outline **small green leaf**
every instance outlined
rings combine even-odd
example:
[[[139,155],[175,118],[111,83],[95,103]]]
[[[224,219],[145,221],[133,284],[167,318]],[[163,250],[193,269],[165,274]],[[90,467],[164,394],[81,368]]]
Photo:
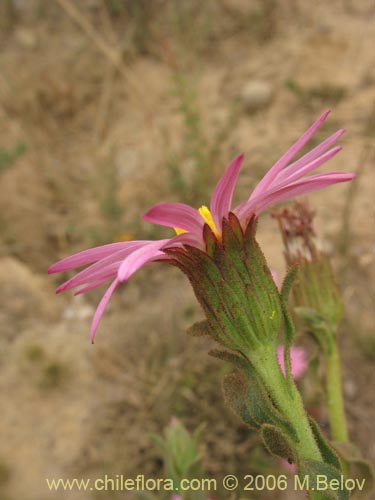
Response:
[[[231,409],[241,420],[252,428],[258,430],[260,426],[258,422],[252,416],[246,403],[245,397],[246,383],[243,377],[237,372],[233,372],[226,375],[223,381],[223,392],[225,401]]]
[[[211,335],[211,329],[209,324],[207,320],[204,320],[197,322],[192,325],[188,328],[186,333],[191,336],[196,337],[208,336]]]
[[[164,435],[160,436],[153,434],[151,438],[161,451],[163,459],[165,472],[166,477],[171,477],[174,481],[178,481],[185,477],[198,472],[200,459],[199,448],[199,430],[192,435],[178,419],[174,418],[164,430]]]
[[[330,344],[332,340],[332,330],[329,324],[324,317],[315,310],[311,308],[299,306],[294,308],[296,315],[302,319],[305,327],[308,331],[315,339],[321,347],[326,354],[330,351]]]
[[[302,480],[308,476],[309,480],[309,490],[318,491],[328,498],[335,500],[349,500],[349,491],[345,488],[337,490],[329,487],[329,486],[333,480],[336,484],[341,485],[342,475],[341,471],[329,464],[312,460],[302,460],[299,465],[298,472]]]
[[[232,364],[237,368],[246,372],[249,368],[249,362],[246,358],[241,355],[228,351],[223,351],[214,349],[209,352],[211,356],[221,360],[226,361]]]
[[[285,338],[284,361],[286,376],[289,386],[293,384],[293,381],[291,371],[290,354],[290,350],[295,334],[295,330],[294,325],[289,314],[288,301],[289,295],[295,278],[297,273],[297,268],[295,267],[289,271],[284,280],[281,291],[281,301],[284,320],[285,334]]]
[[[282,458],[286,460],[290,463],[296,463],[296,455],[293,448],[293,445],[290,441],[287,435],[277,427],[273,425],[267,424],[263,424],[261,427],[261,436],[264,443],[269,452],[274,455]]]
[[[218,243],[218,241],[210,227],[206,224],[205,223],[203,230],[203,239],[205,243],[206,247],[207,254],[212,257],[213,254]]]
[[[333,447],[329,444],[327,440],[323,435],[318,425],[314,419],[309,415],[309,420],[315,439],[317,442],[320,451],[325,462],[340,470],[341,467],[339,459]]]
[[[333,445],[338,454],[349,466],[349,472],[348,477],[359,480],[363,485],[362,489],[357,488],[351,493],[351,498],[356,499],[367,499],[370,493],[374,492],[375,488],[375,477],[374,470],[371,464],[361,456],[360,452],[352,443],[346,442],[339,442],[335,441]]]
[[[233,233],[237,238],[240,241],[244,240],[243,239],[244,234],[242,229],[241,224],[236,216],[231,211],[228,216],[228,223],[230,226]],[[223,221],[223,232],[224,234],[224,229],[226,221]]]
[[[291,290],[298,271],[298,267],[292,267],[286,275],[283,282],[281,290],[281,298],[283,303],[287,308],[289,296]]]
[[[298,437],[294,428],[290,423],[279,411],[274,405],[261,380],[249,361],[245,358],[236,354],[226,351],[219,351],[215,350],[210,352],[211,355],[218,358],[231,363],[241,372],[241,386],[244,388],[240,395],[243,400],[243,404],[247,412],[258,427],[264,423],[268,423],[276,426],[282,430],[293,442],[298,442]]]

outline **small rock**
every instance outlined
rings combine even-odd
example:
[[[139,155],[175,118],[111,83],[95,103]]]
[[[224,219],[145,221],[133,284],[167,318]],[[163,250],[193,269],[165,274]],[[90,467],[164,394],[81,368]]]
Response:
[[[95,309],[91,305],[87,303],[82,295],[73,298],[71,303],[64,311],[62,316],[64,320],[84,320],[93,316]]]
[[[242,102],[246,111],[250,113],[256,111],[265,107],[269,105],[272,100],[274,92],[271,84],[265,81],[257,80],[253,80],[245,84],[242,90],[241,95]]]
[[[20,46],[21,46],[26,49],[32,49],[36,47],[37,42],[35,34],[31,31],[27,29],[21,28],[19,28],[15,33],[15,37]]]

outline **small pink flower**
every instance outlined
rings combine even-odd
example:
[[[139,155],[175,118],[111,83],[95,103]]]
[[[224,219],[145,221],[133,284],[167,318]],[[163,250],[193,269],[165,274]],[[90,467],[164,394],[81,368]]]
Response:
[[[296,347],[292,346],[290,350],[291,370],[292,375],[295,380],[297,380],[304,374],[306,370],[308,365],[306,353],[305,349],[302,347]],[[277,346],[277,355],[279,364],[285,377],[284,351],[284,345]]]
[[[203,206],[198,210],[181,203],[161,203],[151,208],[142,218],[146,221],[164,226],[175,228],[177,236],[156,241],[143,240],[113,243],[81,252],[66,258],[51,266],[47,272],[52,273],[61,272],[89,264],[91,265],[64,283],[57,289],[57,293],[74,288],[81,287],[74,294],[84,293],[110,280],[112,282],[102,298],[94,315],[90,334],[92,342],[100,320],[107,304],[118,285],[126,281],[140,268],[155,261],[170,261],[171,259],[162,249],[181,247],[188,244],[204,250],[203,229],[206,223],[219,240],[221,236],[223,218],[227,218],[232,210],[244,228],[251,217],[257,216],[272,204],[337,183],[349,181],[354,178],[354,174],[335,172],[306,176],[339,152],[341,147],[331,147],[345,131],[339,130],[313,149],[291,164],[293,158],[307,143],[323,123],[330,112],[326,111],[269,170],[245,202],[232,209],[232,197],[243,159],[243,155],[236,157],[229,166],[213,191],[209,209]]]
[[[286,460],[281,459],[280,461],[283,468],[287,471],[292,474],[295,474],[296,472],[296,464],[292,463],[290,463]]]

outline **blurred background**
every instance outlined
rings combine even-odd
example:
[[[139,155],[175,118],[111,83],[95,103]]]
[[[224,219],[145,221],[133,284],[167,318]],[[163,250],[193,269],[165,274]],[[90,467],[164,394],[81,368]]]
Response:
[[[17,500],[123,498],[124,492],[51,492],[46,489],[45,477],[97,477],[104,474],[161,477],[164,462],[149,434],[160,434],[173,416],[179,418],[190,432],[205,424],[200,440],[201,463],[206,475],[220,479],[227,474],[280,473],[281,465],[264,453],[256,435],[243,426],[223,403],[219,381],[227,367],[207,355],[211,341],[187,337],[184,330],[202,316],[186,278],[173,268],[158,263],[143,270],[116,292],[102,321],[94,347],[89,343],[89,324],[103,290],[75,298],[69,293],[56,297],[53,290],[65,277],[45,275],[50,264],[76,251],[114,241],[168,237],[171,231],[143,223],[139,215],[154,203],[179,200],[197,207],[208,203],[210,192],[230,160],[243,151],[246,156],[235,198],[242,201],[269,167],[328,106],[334,111],[312,142],[316,144],[341,126],[348,130],[341,141],[345,148],[325,169],[358,172],[356,183],[336,186],[308,197],[317,213],[319,235],[330,249],[346,306],[346,319],[340,331],[344,386],[351,436],[369,460],[375,461],[374,325],[374,152],[370,142],[374,135],[374,82],[375,7],[372,0],[340,0],[308,2],[295,0],[0,0],[0,390],[1,394],[0,499]],[[259,223],[259,238],[270,264],[282,276],[284,269],[282,248],[276,222],[266,213]],[[301,389],[324,429],[327,425],[321,392],[311,385],[308,374]],[[271,494],[261,492],[250,498],[269,499]],[[219,491],[216,498],[228,497]]]

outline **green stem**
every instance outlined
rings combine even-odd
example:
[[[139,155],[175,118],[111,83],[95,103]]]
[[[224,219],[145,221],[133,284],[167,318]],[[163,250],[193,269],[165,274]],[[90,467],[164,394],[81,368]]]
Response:
[[[349,439],[344,406],[341,376],[340,359],[336,343],[334,339],[330,344],[329,352],[326,353],[326,367],[327,371],[326,376],[327,403],[331,430],[332,439],[335,441],[348,442]]]
[[[275,404],[293,426],[296,431],[298,438],[298,442],[295,447],[299,459],[314,460],[324,463],[324,461],[313,434],[304,406],[301,396],[293,380],[287,382],[281,370],[277,359],[275,346],[270,346],[270,348],[264,351],[255,361],[253,356],[253,362]],[[323,492],[309,491],[309,500],[327,500],[327,497]]]
[[[295,447],[299,459],[315,460],[323,463],[324,462],[311,428],[303,403],[302,398],[293,380],[287,382],[281,371],[276,355],[276,351],[275,346],[271,346],[271,348],[263,352],[261,356],[255,360],[253,359],[253,363],[262,379],[274,402],[279,409],[293,426],[297,433],[298,438],[298,442]],[[319,492],[309,491],[309,496],[310,500],[327,500],[328,497],[323,493]]]
[[[278,363],[274,346],[272,346],[262,356],[255,360],[252,355],[254,364],[274,402],[279,409],[290,422],[296,430],[299,440],[296,446],[296,450],[300,458],[315,460],[323,462],[321,454],[312,432],[303,403],[301,396],[294,382],[288,384],[282,373]]]

